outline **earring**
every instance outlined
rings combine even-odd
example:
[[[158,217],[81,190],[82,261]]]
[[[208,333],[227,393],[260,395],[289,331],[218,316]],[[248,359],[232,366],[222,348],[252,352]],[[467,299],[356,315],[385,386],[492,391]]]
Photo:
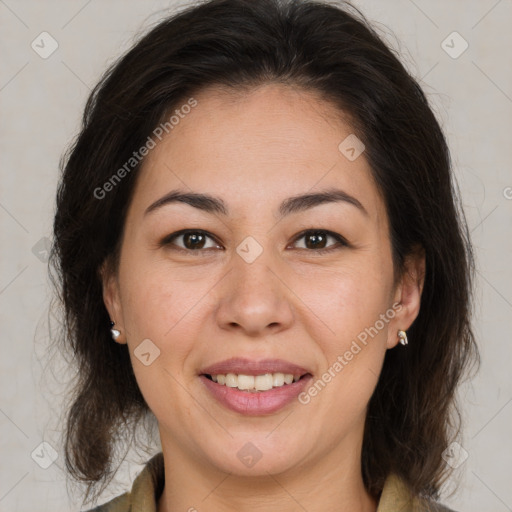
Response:
[[[120,332],[118,329],[114,329],[113,327],[115,324],[116,323],[112,321],[110,322],[112,327],[111,329],[111,333],[113,340],[117,341],[121,333]]]
[[[399,330],[398,332],[398,336],[402,345],[407,345],[408,343],[406,332],[402,330]]]

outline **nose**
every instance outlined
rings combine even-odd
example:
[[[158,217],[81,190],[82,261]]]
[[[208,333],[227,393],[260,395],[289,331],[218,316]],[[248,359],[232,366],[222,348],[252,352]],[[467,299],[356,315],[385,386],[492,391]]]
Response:
[[[249,263],[237,255],[234,256],[231,270],[219,286],[218,306],[216,310],[216,321],[220,328],[224,330],[237,331],[251,337],[256,337],[274,334],[287,329],[292,325],[294,317],[292,302],[293,293],[287,285],[283,273],[278,270],[279,266],[271,261],[270,251],[265,251],[253,262]]]

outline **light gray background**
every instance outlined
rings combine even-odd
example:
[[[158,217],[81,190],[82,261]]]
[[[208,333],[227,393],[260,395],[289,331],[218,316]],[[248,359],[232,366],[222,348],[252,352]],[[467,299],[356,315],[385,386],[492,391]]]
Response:
[[[165,1],[76,0],[70,1],[0,0],[0,49],[2,57],[0,72],[0,211],[1,241],[0,297],[1,355],[0,419],[1,437],[0,511],[36,511],[80,510],[80,497],[67,494],[63,455],[58,442],[67,363],[48,351],[49,302],[51,290],[48,284],[44,237],[51,238],[59,157],[77,133],[85,99],[107,65],[130,46],[132,39],[160,19],[177,2]],[[512,0],[478,0],[370,0],[353,2],[386,33],[391,44],[399,50],[407,66],[422,83],[447,134],[476,253],[478,265],[475,316],[475,329],[482,356],[482,369],[471,385],[461,387],[465,428],[460,443],[469,455],[465,462],[457,468],[446,492],[458,481],[461,489],[444,502],[460,512],[512,511],[512,453],[511,442],[512,408],[512,383],[510,378],[512,314],[511,268],[512,242],[512,141]],[[102,496],[101,503],[129,488],[146,456],[131,453],[113,486]],[[47,469],[41,468],[30,456],[44,440],[56,449],[59,458]],[[445,52],[441,43],[455,30],[470,44],[467,50],[455,60]],[[40,57],[30,45],[45,30],[58,42],[58,48],[47,60]],[[447,43],[457,49],[462,41],[448,39]]]

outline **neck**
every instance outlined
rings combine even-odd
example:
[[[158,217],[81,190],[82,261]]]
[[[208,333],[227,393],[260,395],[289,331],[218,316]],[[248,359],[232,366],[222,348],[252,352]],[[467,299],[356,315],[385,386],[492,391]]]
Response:
[[[376,512],[378,503],[366,490],[363,483],[360,464],[360,445],[354,450],[353,439],[347,439],[334,449],[319,456],[317,460],[295,466],[286,472],[254,476],[243,476],[226,473],[185,455],[177,445],[168,445],[162,440],[166,480],[163,492],[158,503],[157,512],[174,512],[179,510],[193,512],[265,512],[270,509],[282,512],[293,512],[300,509],[310,512]]]

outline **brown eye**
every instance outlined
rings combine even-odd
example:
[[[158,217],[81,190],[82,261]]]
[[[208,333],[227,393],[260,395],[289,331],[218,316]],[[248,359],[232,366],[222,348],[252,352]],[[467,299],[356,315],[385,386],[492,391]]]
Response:
[[[308,249],[321,249],[325,248],[327,240],[329,236],[322,232],[316,232],[305,235],[306,244],[305,244]]]
[[[337,234],[326,230],[309,230],[302,233],[296,240],[297,241],[302,239],[306,240],[303,248],[316,252],[321,253],[338,249],[342,246],[348,246],[348,244],[344,238]],[[337,243],[327,246],[328,239],[334,239]]]
[[[195,252],[198,254],[204,254],[206,250],[217,249],[222,249],[213,236],[206,232],[201,230],[183,230],[167,236],[161,241],[160,246],[174,246],[175,249],[188,252]],[[311,229],[301,233],[295,240],[294,245],[300,240],[305,240],[304,246],[298,248],[321,254],[325,252],[333,251],[349,245],[345,239],[339,234],[325,230]],[[329,239],[333,240],[337,243],[328,244]],[[208,240],[212,240],[208,247]]]
[[[204,247],[206,238],[204,234],[200,233],[186,233],[182,235],[185,248],[190,249],[201,249]]]
[[[196,230],[185,230],[168,236],[162,241],[161,245],[174,245],[180,249],[188,251],[196,251],[218,247],[217,244],[206,246],[208,239],[214,241],[214,239],[204,231]],[[175,242],[181,240],[180,244]]]

